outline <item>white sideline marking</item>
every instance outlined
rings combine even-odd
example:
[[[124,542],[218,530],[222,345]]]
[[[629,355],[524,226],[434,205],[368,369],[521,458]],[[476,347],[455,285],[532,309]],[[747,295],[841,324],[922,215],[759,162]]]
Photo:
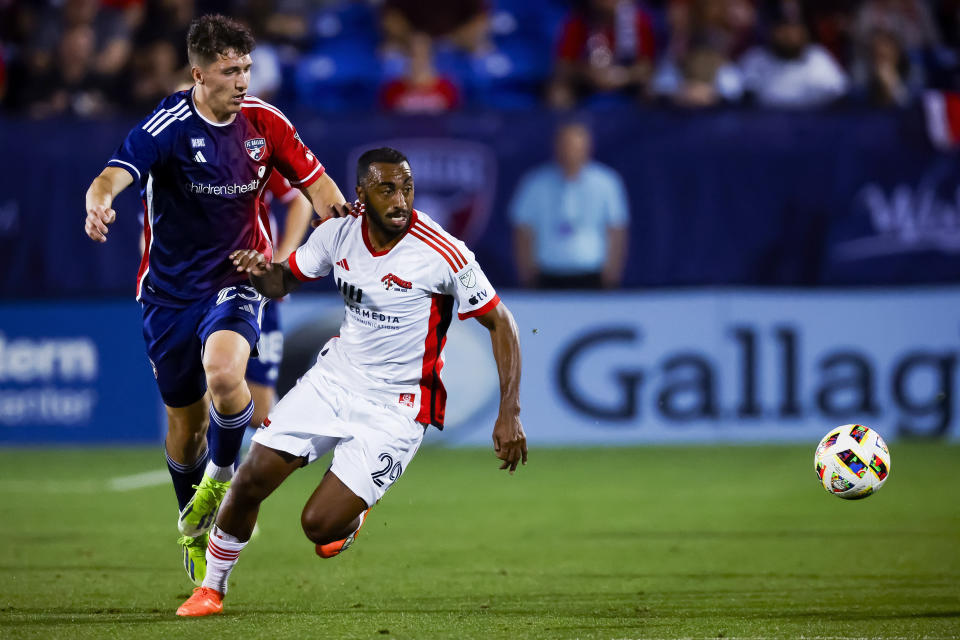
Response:
[[[108,483],[108,489],[114,491],[128,491],[143,488],[161,485],[170,481],[169,471],[165,470],[154,470],[137,474],[113,478]]]
[[[168,470],[153,470],[140,473],[112,478],[106,481],[85,480],[75,481],[12,480],[0,480],[0,493],[39,493],[60,494],[97,493],[105,490],[119,492],[128,491],[162,485],[170,482]]]

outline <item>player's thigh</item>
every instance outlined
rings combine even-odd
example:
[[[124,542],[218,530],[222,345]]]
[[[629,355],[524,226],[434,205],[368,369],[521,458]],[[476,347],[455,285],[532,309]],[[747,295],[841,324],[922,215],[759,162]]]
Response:
[[[216,378],[227,378],[236,385],[244,378],[248,359],[250,354],[249,342],[245,336],[235,331],[228,329],[222,329],[214,332],[207,337],[204,346],[202,360],[208,383],[212,387],[216,382]]]
[[[369,506],[374,505],[399,478],[416,455],[424,435],[424,426],[390,408],[359,400],[352,406],[350,426],[352,437],[342,439],[335,448],[331,470],[349,489]]]
[[[143,333],[147,354],[153,368],[159,390],[165,405],[174,410],[189,407],[204,397],[206,390],[206,380],[201,361],[202,344],[196,335],[197,327],[204,312],[204,307],[196,305],[185,308],[172,308],[144,303],[143,308]]]
[[[260,333],[260,324],[267,300],[249,285],[236,285],[221,289],[216,296],[211,296],[206,302],[205,310],[197,328],[197,336],[203,346],[203,364],[208,373],[212,371],[225,371],[243,377],[249,356],[257,354],[257,345]]]
[[[270,411],[262,426],[252,437],[253,442],[306,459],[310,464],[335,447],[348,433],[348,427],[340,417],[344,398],[344,391],[336,385],[314,375],[314,371],[310,369],[291,390],[284,395]]]
[[[240,466],[231,484],[231,490],[234,494],[234,499],[251,499],[259,501],[264,499],[272,493],[293,472],[306,464],[306,459],[254,443],[251,447],[244,461]]]

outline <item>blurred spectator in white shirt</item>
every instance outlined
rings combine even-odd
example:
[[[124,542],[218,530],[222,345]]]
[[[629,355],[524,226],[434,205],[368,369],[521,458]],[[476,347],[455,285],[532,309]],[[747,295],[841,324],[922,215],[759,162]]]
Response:
[[[740,62],[746,93],[763,106],[789,108],[805,108],[825,105],[845,95],[848,90],[849,83],[845,72],[827,51],[820,45],[811,43],[808,28],[805,22],[801,5],[793,0],[785,0],[776,4],[771,16],[771,25],[768,44],[764,47],[757,47],[745,53]]]
[[[592,136],[582,123],[567,123],[559,128],[555,140],[555,161],[533,170],[523,178],[510,205],[510,214],[514,229],[514,252],[521,286],[550,289],[580,289],[615,288],[621,284],[626,255],[629,214],[625,188],[619,175],[611,168],[591,160]]]

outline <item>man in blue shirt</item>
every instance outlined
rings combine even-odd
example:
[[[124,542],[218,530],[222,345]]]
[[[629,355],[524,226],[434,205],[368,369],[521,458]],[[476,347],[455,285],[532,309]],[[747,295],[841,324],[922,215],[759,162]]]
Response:
[[[550,289],[577,288],[581,289],[614,288],[620,286],[626,256],[629,213],[625,189],[620,176],[611,168],[591,160],[592,135],[582,123],[567,123],[560,127],[555,137],[555,161],[533,170],[522,179],[508,210],[514,227],[514,249],[520,282],[523,286]]]
[[[142,303],[145,344],[167,412],[166,458],[180,509],[179,522],[185,570],[198,586],[204,578],[207,534],[232,477],[244,433],[254,411],[250,390],[244,379],[248,358],[255,352],[266,299],[253,289],[228,257],[239,248],[273,253],[269,234],[261,217],[261,194],[275,169],[308,197],[321,218],[346,201],[313,153],[302,143],[294,127],[277,108],[247,93],[254,41],[246,27],[222,15],[203,16],[192,23],[186,42],[195,86],[166,97],[152,114],[134,128],[87,191],[85,231],[93,241],[104,242],[117,213],[111,208],[115,196],[137,181],[144,204],[144,253],[137,279],[137,299]]]

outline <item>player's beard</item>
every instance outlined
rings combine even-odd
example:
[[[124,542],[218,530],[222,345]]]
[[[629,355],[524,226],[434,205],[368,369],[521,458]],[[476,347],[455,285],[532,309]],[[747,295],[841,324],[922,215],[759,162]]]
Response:
[[[390,225],[385,222],[387,215],[375,209],[371,202],[365,203],[365,214],[367,217],[368,223],[376,227],[379,232],[383,234],[386,239],[391,240],[405,233],[411,224],[412,216],[410,210],[402,210],[392,209],[391,212],[403,211],[406,216],[406,223],[400,228]]]

